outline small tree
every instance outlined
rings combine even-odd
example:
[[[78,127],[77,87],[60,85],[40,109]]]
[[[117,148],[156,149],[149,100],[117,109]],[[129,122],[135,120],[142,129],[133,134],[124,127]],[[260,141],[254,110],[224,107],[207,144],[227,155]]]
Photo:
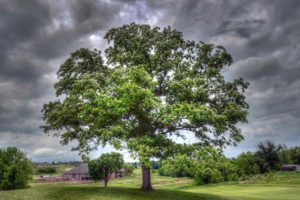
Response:
[[[32,172],[32,167],[31,162],[26,156],[26,155],[15,147],[9,147],[6,149],[0,149],[0,189],[6,190],[13,189],[18,189],[26,187],[26,186],[31,178]]]
[[[268,140],[264,142],[260,142],[258,145],[258,151],[256,152],[257,160],[257,164],[259,165],[261,174],[262,173],[264,173],[272,171],[277,170],[280,168],[280,162],[279,153],[282,148],[282,146],[281,145],[277,145],[273,142]]]
[[[104,37],[110,45],[105,51],[106,60],[102,58],[100,51],[96,50],[81,49],[73,53],[60,67],[58,74],[58,81],[55,85],[56,93],[61,99],[44,105],[43,111],[44,119],[46,123],[43,127],[46,134],[50,131],[61,137],[63,145],[77,139],[79,146],[73,149],[83,153],[91,151],[100,144],[105,145],[110,142],[116,149],[127,149],[140,160],[142,167],[142,189],[146,191],[152,190],[150,169],[151,165],[151,158],[163,159],[183,151],[191,153],[196,149],[208,145],[223,147],[227,145],[235,144],[243,139],[240,130],[235,124],[246,121],[248,105],[245,101],[244,92],[248,85],[241,77],[231,82],[226,81],[222,73],[225,66],[229,66],[232,62],[232,58],[224,47],[186,40],[183,37],[182,33],[168,27],[162,30],[158,27],[152,27],[148,25],[138,25],[134,23],[110,29]],[[170,138],[174,135],[184,137],[185,132],[198,139],[194,144],[180,144]]]
[[[115,152],[110,153],[102,154],[98,159],[90,161],[88,164],[89,170],[89,172],[91,176],[94,180],[104,180],[104,184],[106,188],[108,183],[108,182],[112,174],[113,173],[121,169],[124,163],[123,158],[124,157],[120,154]]]

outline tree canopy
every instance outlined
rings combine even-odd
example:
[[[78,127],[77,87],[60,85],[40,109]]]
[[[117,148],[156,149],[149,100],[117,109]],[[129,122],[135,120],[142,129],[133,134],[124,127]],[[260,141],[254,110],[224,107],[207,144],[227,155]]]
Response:
[[[195,149],[208,145],[223,147],[229,145],[238,143],[244,138],[236,125],[240,122],[246,122],[248,105],[245,100],[244,92],[248,85],[241,77],[231,82],[225,80],[221,70],[232,63],[232,58],[224,47],[184,39],[182,33],[169,27],[162,29],[145,25],[132,24],[110,29],[103,38],[109,42],[109,47],[102,53],[98,50],[80,49],[74,52],[60,67],[58,74],[58,81],[55,85],[56,93],[60,100],[55,101],[45,104],[42,110],[45,122],[43,128],[45,132],[53,132],[62,139],[62,144],[67,144],[71,141],[78,141],[78,146],[73,149],[85,154],[100,145],[112,144],[116,149],[126,148],[140,160],[145,169],[150,169],[150,158],[165,158],[173,154],[185,152],[190,154]],[[194,144],[178,143],[169,136],[185,137],[188,133],[196,138]]]

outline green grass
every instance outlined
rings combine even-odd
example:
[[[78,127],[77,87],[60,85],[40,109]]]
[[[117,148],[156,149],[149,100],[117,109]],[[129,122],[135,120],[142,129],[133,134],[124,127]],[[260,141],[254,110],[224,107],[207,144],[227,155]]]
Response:
[[[282,184],[296,184],[300,185],[300,172],[278,172],[276,173],[272,173],[264,175],[258,175],[251,178],[247,180],[242,182],[243,183],[263,183]]]
[[[182,178],[162,177],[157,175],[157,173],[153,174],[152,181],[155,191],[146,193],[139,190],[141,179],[140,171],[135,171],[133,176],[114,180],[109,183],[109,186],[106,190],[101,183],[97,183],[82,185],[63,184],[57,185],[44,185],[32,184],[31,188],[11,191],[0,191],[0,200],[54,200],[58,199],[67,200],[75,200],[79,199],[90,200],[130,200],[134,199],[141,200],[155,199],[172,200],[184,200],[188,199],[207,200],[267,200],[300,200],[300,173],[278,173],[266,176],[258,176],[239,184],[233,183],[226,183],[203,186],[196,186],[191,178]]]

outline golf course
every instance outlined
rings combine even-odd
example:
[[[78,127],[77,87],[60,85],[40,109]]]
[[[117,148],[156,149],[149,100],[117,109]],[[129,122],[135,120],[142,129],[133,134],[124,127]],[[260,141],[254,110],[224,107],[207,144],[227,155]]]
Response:
[[[298,200],[300,196],[300,172],[278,172],[274,174],[262,175],[252,178],[243,182],[235,183],[231,183],[211,184],[203,186],[196,186],[193,179],[185,178],[176,178],[159,176],[157,172],[152,173],[152,181],[155,191],[151,192],[143,192],[140,190],[141,176],[140,170],[136,169],[132,176],[116,179],[110,182],[107,189],[105,189],[102,182],[78,185],[72,184],[40,184],[32,183],[30,187],[31,188],[7,191],[0,191],[0,200],[54,200],[58,199],[67,200],[75,200],[79,199],[92,200],[118,200],[141,199],[147,199],[180,200],[186,199],[209,200],[254,200]]]

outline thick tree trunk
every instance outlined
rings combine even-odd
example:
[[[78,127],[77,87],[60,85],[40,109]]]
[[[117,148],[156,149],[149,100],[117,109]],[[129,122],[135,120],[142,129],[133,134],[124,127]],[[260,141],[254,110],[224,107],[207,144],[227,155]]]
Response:
[[[141,190],[142,189],[144,191],[152,191],[153,189],[151,183],[151,177],[150,168],[143,166],[142,167],[142,177],[143,181]]]

